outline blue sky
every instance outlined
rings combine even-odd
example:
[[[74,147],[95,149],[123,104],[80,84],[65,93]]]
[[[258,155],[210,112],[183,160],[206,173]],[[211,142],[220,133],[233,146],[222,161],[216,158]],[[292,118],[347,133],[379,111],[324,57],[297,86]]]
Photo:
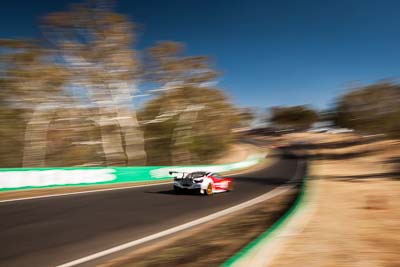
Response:
[[[318,108],[325,108],[333,101],[334,97],[341,93],[353,82],[366,84],[387,78],[397,79],[400,73],[400,1],[354,0],[317,1],[313,0],[292,1],[284,0],[277,1],[259,0],[195,0],[119,0],[117,4],[117,11],[128,15],[136,22],[140,24],[137,48],[142,49],[150,46],[160,40],[174,40],[186,43],[188,55],[209,55],[215,60],[217,68],[223,72],[219,85],[230,94],[235,103],[244,106],[268,107],[278,105],[310,104]],[[36,23],[39,17],[49,12],[62,10],[70,1],[23,1],[15,0],[0,9],[0,38],[34,36],[38,34]]]

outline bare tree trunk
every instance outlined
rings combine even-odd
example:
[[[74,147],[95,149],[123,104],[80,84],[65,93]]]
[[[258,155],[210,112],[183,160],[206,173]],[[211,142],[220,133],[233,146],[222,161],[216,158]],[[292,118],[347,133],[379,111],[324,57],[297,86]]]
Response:
[[[177,126],[174,130],[173,134],[172,147],[172,161],[174,165],[183,164],[192,164],[192,155],[188,147],[191,142],[193,124],[197,118],[198,111],[183,111],[179,116]]]
[[[120,127],[122,138],[123,138],[124,150],[126,157],[128,166],[138,165],[141,166],[146,164],[146,154],[144,144],[144,137],[136,117],[136,112],[131,112],[130,109],[117,107],[117,120]]]
[[[98,123],[100,126],[102,143],[102,147],[106,161],[106,165],[110,166],[111,165],[126,165],[126,160],[124,156],[124,150],[122,144],[122,139],[119,127],[117,127],[117,123],[115,119],[110,117],[105,114],[100,114],[98,121]]]
[[[136,83],[119,82],[117,83],[108,84],[108,87],[111,98],[114,105],[114,109],[117,117],[116,122],[119,127],[121,135],[123,148],[126,158],[126,162],[128,166],[142,166],[146,164],[146,154],[144,144],[144,137],[136,117],[136,112],[129,109],[128,107],[131,103],[129,99],[136,91]]]
[[[45,157],[46,159],[47,137],[48,129],[50,124],[49,111],[38,107],[35,108],[29,121],[27,124],[25,131],[24,143],[22,165],[24,167],[45,167],[46,163]]]

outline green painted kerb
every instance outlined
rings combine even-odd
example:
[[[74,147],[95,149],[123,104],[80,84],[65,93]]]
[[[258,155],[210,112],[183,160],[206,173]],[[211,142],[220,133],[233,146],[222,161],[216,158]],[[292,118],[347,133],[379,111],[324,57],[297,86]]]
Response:
[[[39,188],[47,188],[67,186],[81,186],[107,184],[111,184],[133,182],[160,181],[171,179],[169,172],[171,170],[188,172],[204,170],[202,171],[222,172],[238,170],[252,166],[260,162],[265,158],[265,154],[251,155],[248,159],[243,161],[229,164],[209,165],[183,166],[157,166],[135,167],[85,167],[73,168],[75,167],[63,168],[0,168],[0,191],[6,191]]]
[[[254,249],[256,249],[259,245],[264,244],[270,240],[272,235],[275,231],[279,229],[304,205],[306,196],[305,189],[306,191],[306,182],[307,180],[305,176],[300,191],[295,201],[288,211],[277,221],[267,230],[260,235],[254,240],[248,244],[238,252],[221,265],[220,267],[225,267],[232,266],[243,257],[250,253]]]

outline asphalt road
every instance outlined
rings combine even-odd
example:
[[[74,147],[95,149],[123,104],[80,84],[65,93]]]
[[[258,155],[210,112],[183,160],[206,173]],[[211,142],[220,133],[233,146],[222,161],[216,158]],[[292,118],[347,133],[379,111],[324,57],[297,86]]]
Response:
[[[298,167],[303,168],[297,158],[278,158],[275,163],[267,168],[251,173],[240,175],[235,178],[235,188],[233,192],[217,194],[210,197],[195,195],[174,195],[171,189],[172,185],[161,185],[120,190],[49,198],[0,203],[0,265],[9,267],[16,266],[54,266],[77,259],[120,244],[144,237],[224,209],[248,200],[269,191],[293,178]]]

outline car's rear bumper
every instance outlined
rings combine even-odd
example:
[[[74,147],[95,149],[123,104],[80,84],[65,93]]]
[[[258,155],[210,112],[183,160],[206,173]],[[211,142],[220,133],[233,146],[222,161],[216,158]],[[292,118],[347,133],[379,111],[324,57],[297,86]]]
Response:
[[[201,189],[201,184],[199,183],[194,183],[189,186],[183,185],[182,184],[178,182],[174,182],[174,187],[177,187],[181,189],[190,190],[197,190]]]

